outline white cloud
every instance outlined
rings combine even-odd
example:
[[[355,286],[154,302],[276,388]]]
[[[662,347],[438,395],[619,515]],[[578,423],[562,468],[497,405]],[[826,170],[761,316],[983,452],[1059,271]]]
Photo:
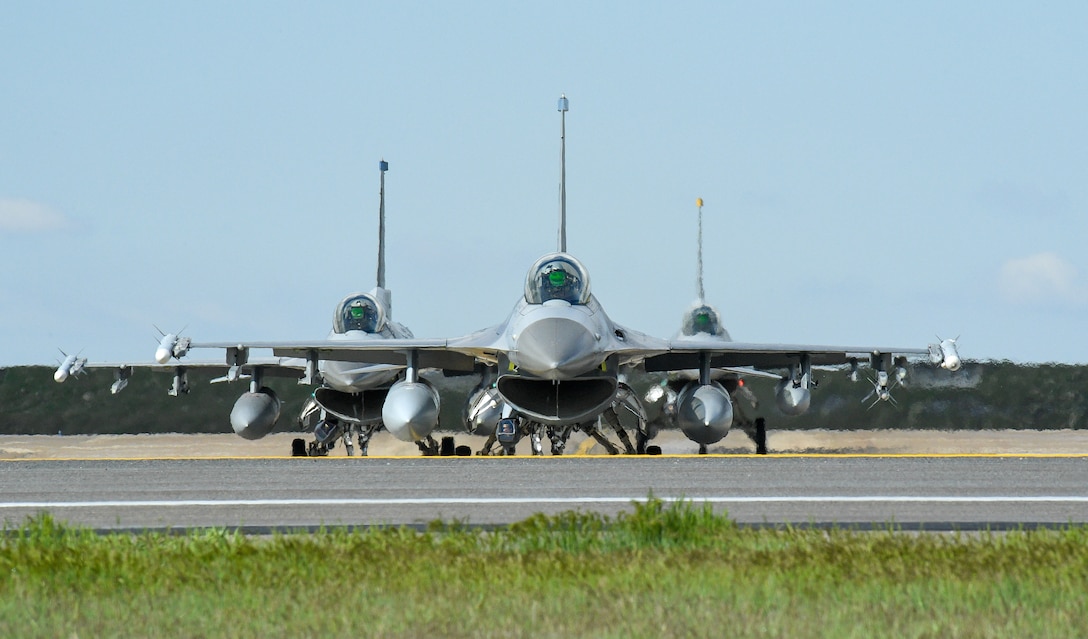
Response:
[[[1007,301],[1018,304],[1052,303],[1083,304],[1088,301],[1088,290],[1076,267],[1056,254],[1049,252],[1006,261],[1002,266],[999,278],[1001,293]]]
[[[45,205],[28,200],[20,199],[6,199],[0,198],[0,232],[8,231],[13,232],[39,232],[61,230],[71,227],[70,221],[61,214]]]

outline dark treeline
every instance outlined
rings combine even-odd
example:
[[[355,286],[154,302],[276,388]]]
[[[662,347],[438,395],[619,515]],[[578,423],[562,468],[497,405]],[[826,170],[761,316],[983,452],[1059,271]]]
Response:
[[[913,368],[905,386],[892,390],[898,406],[881,403],[869,409],[871,401],[863,402],[872,385],[863,378],[851,383],[844,371],[818,371],[811,410],[801,417],[784,417],[774,406],[774,380],[752,379],[747,383],[761,402],[754,411],[746,403],[740,408],[752,416],[765,416],[769,428],[798,429],[1088,429],[1088,366],[1051,364],[1027,366],[1004,362],[969,363],[955,374],[920,365]],[[0,368],[0,434],[230,433],[229,415],[234,402],[247,387],[243,382],[210,384],[211,375],[190,371],[191,394],[176,398],[166,395],[171,376],[137,369],[126,389],[118,395],[111,395],[112,372],[100,369],[58,385],[52,379],[53,369],[46,367]],[[459,432],[466,395],[479,380],[472,377],[437,378],[432,377],[442,394],[442,429]],[[285,402],[277,431],[295,431],[298,411],[312,389],[275,378],[269,383]],[[660,378],[641,376],[629,380],[640,393]]]

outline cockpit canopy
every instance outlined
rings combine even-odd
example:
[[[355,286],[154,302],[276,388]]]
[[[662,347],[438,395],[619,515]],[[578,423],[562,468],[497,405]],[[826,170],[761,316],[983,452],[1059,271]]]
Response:
[[[564,300],[573,305],[582,305],[588,303],[590,296],[590,290],[588,273],[582,264],[572,256],[564,253],[553,253],[540,258],[528,272],[525,285],[525,300],[531,304],[541,304],[547,301],[557,299]]]
[[[713,307],[705,304],[700,304],[688,311],[685,315],[682,330],[683,335],[695,335],[701,333],[705,333],[711,335],[721,335],[725,331],[722,327],[718,313]]]
[[[345,333],[349,331],[363,331],[369,333],[379,333],[385,326],[386,320],[384,310],[370,294],[355,294],[344,299],[340,304],[334,317],[333,330],[337,333]]]

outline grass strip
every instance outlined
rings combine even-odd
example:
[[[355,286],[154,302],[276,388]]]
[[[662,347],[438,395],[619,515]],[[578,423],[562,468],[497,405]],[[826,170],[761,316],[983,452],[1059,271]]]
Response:
[[[254,538],[214,528],[181,536],[159,533],[99,535],[88,529],[61,525],[46,514],[31,519],[0,537],[0,637],[305,637],[358,635],[372,637],[556,637],[765,636],[914,637],[1088,636],[1088,528],[1081,526],[993,533],[947,534],[798,529],[741,528],[708,506],[651,499],[616,517],[573,511],[551,516],[537,515],[503,529],[484,532],[455,522],[434,522],[426,532],[391,528]]]

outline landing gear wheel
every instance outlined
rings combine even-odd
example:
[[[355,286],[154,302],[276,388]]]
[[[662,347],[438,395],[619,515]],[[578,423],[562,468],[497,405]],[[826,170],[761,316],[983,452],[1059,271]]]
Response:
[[[455,456],[472,456],[472,450],[470,446],[466,445],[461,445],[456,447],[455,452]]]
[[[765,419],[761,417],[755,420],[755,433],[753,439],[756,446],[756,454],[765,455],[768,453],[766,439],[766,434]]]
[[[446,436],[441,439],[441,442],[439,456],[454,456],[456,448],[455,445],[454,437],[450,436]]]
[[[301,438],[295,438],[292,442],[292,457],[304,457],[308,456],[305,441]]]
[[[645,455],[662,455],[662,450],[659,445],[650,445],[645,447]]]
[[[708,451],[708,448],[706,444],[700,444],[699,447],[698,454],[701,455],[706,455]]]

